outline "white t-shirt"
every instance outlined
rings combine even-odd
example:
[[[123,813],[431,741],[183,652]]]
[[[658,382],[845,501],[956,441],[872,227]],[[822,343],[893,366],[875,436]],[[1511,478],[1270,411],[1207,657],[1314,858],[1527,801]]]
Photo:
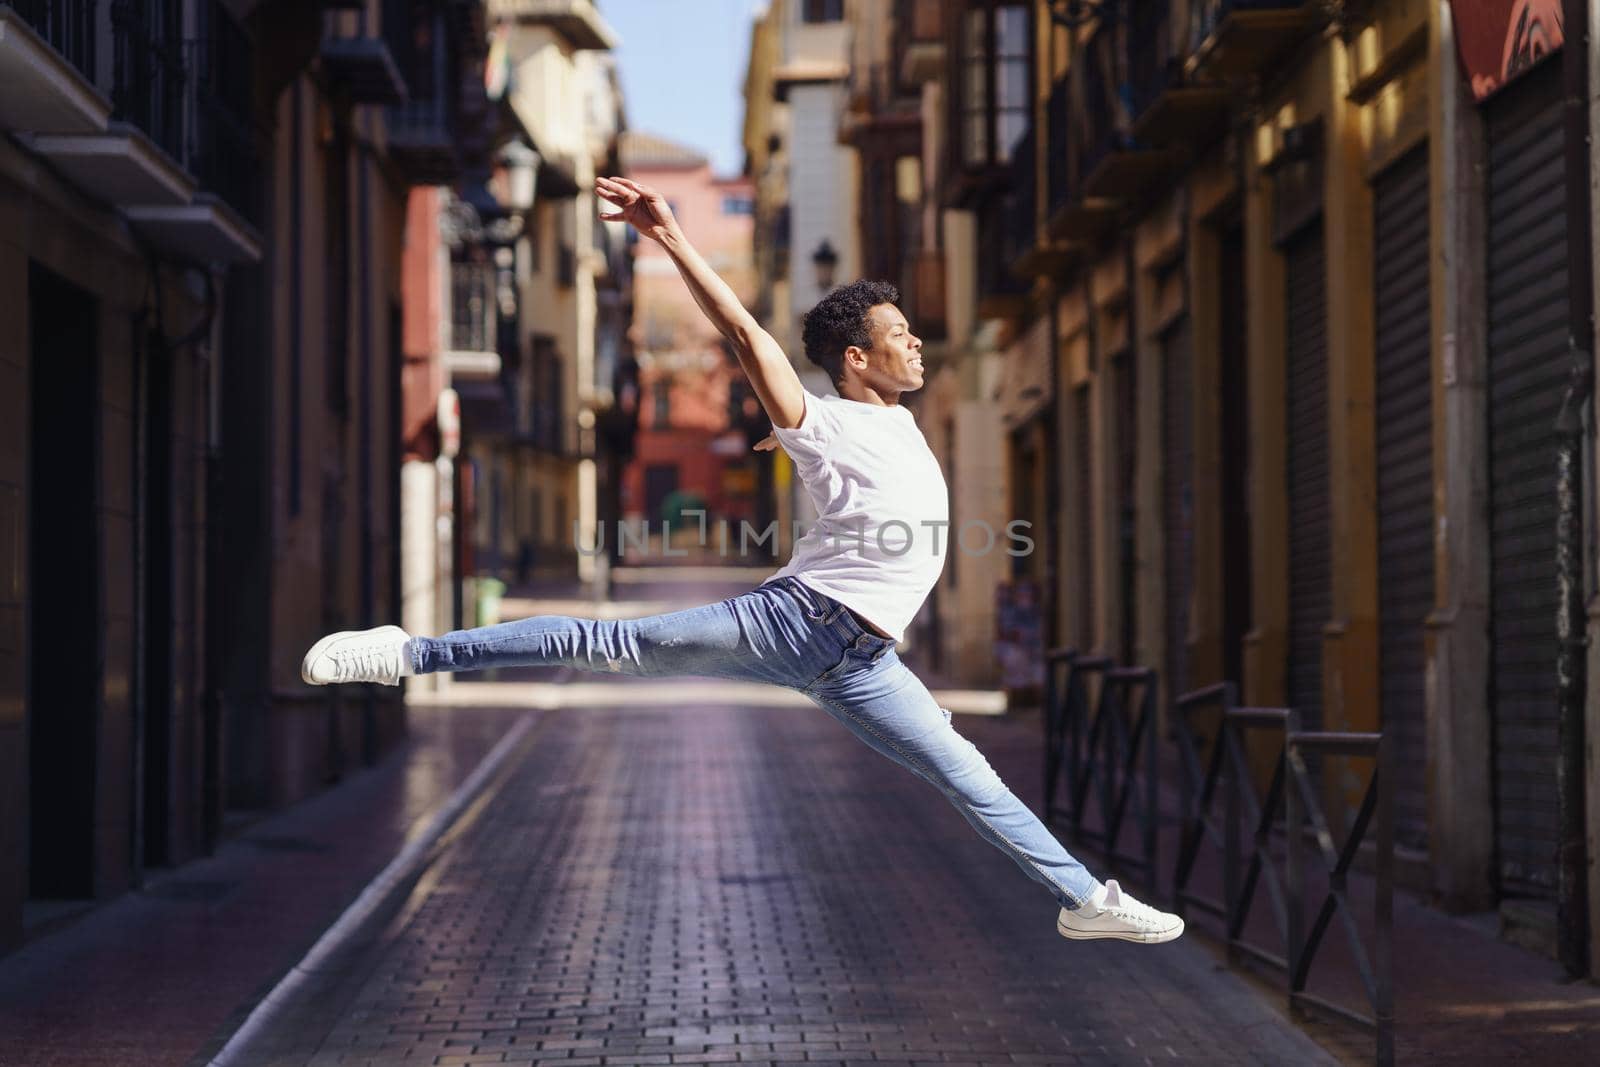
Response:
[[[774,429],[775,437],[791,459],[820,518],[795,544],[790,562],[768,580],[793,575],[810,588],[832,596],[899,641],[942,571],[950,540],[948,491],[939,465],[909,409],[899,405],[877,406],[832,395],[820,396],[805,390],[805,412],[799,427]]]

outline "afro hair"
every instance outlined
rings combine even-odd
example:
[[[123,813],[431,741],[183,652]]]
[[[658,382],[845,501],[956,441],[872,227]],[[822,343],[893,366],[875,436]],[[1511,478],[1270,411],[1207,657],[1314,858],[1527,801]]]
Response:
[[[897,286],[885,281],[858,280],[827,293],[802,319],[802,340],[807,358],[826,371],[836,386],[842,381],[845,349],[853,345],[866,350],[873,346],[867,315],[872,307],[883,304],[899,304],[900,296]]]

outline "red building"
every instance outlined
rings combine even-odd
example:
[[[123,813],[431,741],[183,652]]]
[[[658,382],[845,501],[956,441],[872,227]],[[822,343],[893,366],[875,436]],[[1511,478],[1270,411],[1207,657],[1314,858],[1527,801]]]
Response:
[[[640,426],[634,458],[623,475],[623,516],[633,524],[645,519],[658,534],[662,521],[671,520],[675,530],[699,520],[677,518],[683,508],[704,507],[708,520],[766,522],[771,509],[762,505],[770,456],[751,451],[752,437],[766,432],[760,407],[735,357],[695,302],[669,257],[654,242],[640,241],[636,247],[634,338],[640,370]],[[691,148],[631,130],[622,136],[621,156],[629,177],[662,190],[688,236],[713,268],[747,304],[755,296],[756,276],[752,252],[754,189],[745,177],[714,178],[705,157]]]

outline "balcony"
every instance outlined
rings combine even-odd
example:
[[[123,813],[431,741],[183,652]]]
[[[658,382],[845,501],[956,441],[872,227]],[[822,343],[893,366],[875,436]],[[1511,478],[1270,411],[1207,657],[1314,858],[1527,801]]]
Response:
[[[0,95],[0,129],[61,134],[79,134],[103,131],[110,116],[110,103],[94,88],[97,3],[93,0],[54,2],[50,0],[9,0],[11,7],[0,5],[0,84],[6,87]]]
[[[1141,143],[1132,132],[1132,120],[1127,102],[1129,98],[1128,65],[1117,44],[1117,35],[1112,29],[1101,29],[1087,43],[1073,61],[1081,69],[1084,94],[1081,99],[1084,126],[1082,184],[1084,196],[1120,200],[1135,199],[1172,168],[1177,154]]]
[[[977,276],[978,314],[980,318],[1005,318],[1020,315],[1024,310],[1031,285],[1011,271],[1015,251],[1032,237],[1031,216],[1024,216],[1025,207],[1015,189],[1009,189],[987,199],[978,207],[977,258]]]
[[[195,262],[258,262],[262,253],[258,230],[262,215],[260,172],[252,114],[254,47],[247,33],[218,0],[210,0],[195,11],[198,36],[183,45],[187,83],[181,159],[201,190],[183,204],[146,203],[124,207],[124,215],[152,242]]]
[[[1093,241],[1110,228],[1115,219],[1115,204],[1104,199],[1086,198],[1083,194],[1081,176],[1083,133],[1080,121],[1075,122],[1073,105],[1081,71],[1056,80],[1047,104],[1047,238],[1055,249],[1063,251],[1077,243]]]
[[[325,14],[325,33],[320,45],[319,64],[333,89],[345,92],[354,104],[393,105],[403,103],[407,97],[407,89],[394,56],[396,48],[403,46],[405,30],[411,24],[407,6],[402,0],[382,0],[381,35],[367,29],[365,17],[346,13]]]
[[[901,83],[906,86],[917,86],[939,79],[943,72],[944,42],[943,13],[946,0],[896,0],[897,5],[895,15],[897,60],[895,69]]]
[[[1325,18],[1324,5],[1312,0],[1197,0],[1191,6],[1185,71],[1191,80],[1206,79],[1225,82],[1246,78],[1256,73]]]
[[[1178,30],[1171,17],[1170,5],[1164,4],[1135,5],[1128,40],[1128,82],[1131,106],[1131,133],[1136,142],[1156,148],[1166,148],[1193,143],[1219,128],[1227,114],[1229,94],[1220,84],[1196,84],[1185,80]]]
[[[94,198],[116,208],[160,250],[196,262],[229,263],[260,259],[259,236],[239,213],[256,218],[254,141],[249,122],[253,57],[247,36],[215,0],[191,11],[200,39],[182,39],[184,7],[174,0],[141,4],[119,0],[108,5],[65,0],[24,3],[22,11],[37,28],[25,28],[12,9],[0,7],[0,77],[7,85],[0,97],[0,118],[27,148],[47,159],[65,178]],[[98,69],[109,75],[109,102],[87,77]],[[226,55],[216,52],[225,40]]]
[[[423,47],[390,38],[402,79],[409,92],[407,101],[387,108],[386,117],[388,154],[410,182],[423,185],[440,185],[453,183],[463,172],[463,156],[457,135],[461,82],[456,40],[442,6],[434,4],[423,17],[431,20]]]
[[[609,50],[616,47],[619,38],[599,14],[591,0],[490,0],[488,13],[491,19],[513,19],[522,24],[548,26],[564,37],[577,50]]]

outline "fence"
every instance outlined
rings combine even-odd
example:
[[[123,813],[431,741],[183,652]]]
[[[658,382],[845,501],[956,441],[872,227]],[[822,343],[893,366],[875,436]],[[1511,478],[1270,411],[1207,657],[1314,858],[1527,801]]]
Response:
[[[1137,869],[1151,893],[1168,896],[1179,915],[1200,911],[1221,921],[1230,962],[1257,961],[1284,973],[1291,1012],[1323,1011],[1364,1026],[1374,1033],[1376,1063],[1393,1064],[1392,904],[1393,878],[1393,820],[1388,748],[1382,734],[1301,730],[1294,709],[1239,707],[1233,683],[1216,684],[1177,697],[1169,725],[1179,768],[1177,854],[1170,885],[1162,885],[1158,860],[1160,781],[1154,669],[1116,667],[1109,659],[1060,648],[1047,655],[1045,718],[1045,822],[1064,822],[1075,839],[1097,850],[1114,870]],[[1309,975],[1336,917],[1344,929],[1371,1014],[1358,1013],[1307,991]],[[1368,764],[1360,802],[1340,845],[1323,808],[1320,770],[1340,758]],[[1371,829],[1373,836],[1373,944],[1370,956],[1358,928],[1347,877]],[[1276,944],[1260,944],[1247,936],[1259,888],[1268,899]],[[1221,895],[1207,895],[1193,884],[1206,852],[1220,868]],[[1311,891],[1308,871],[1315,860],[1326,880],[1309,927],[1304,920]],[[1250,737],[1270,756],[1270,764],[1251,765]],[[1123,848],[1129,814],[1135,823],[1137,852]],[[1097,699],[1090,701],[1090,680],[1098,681]]]

